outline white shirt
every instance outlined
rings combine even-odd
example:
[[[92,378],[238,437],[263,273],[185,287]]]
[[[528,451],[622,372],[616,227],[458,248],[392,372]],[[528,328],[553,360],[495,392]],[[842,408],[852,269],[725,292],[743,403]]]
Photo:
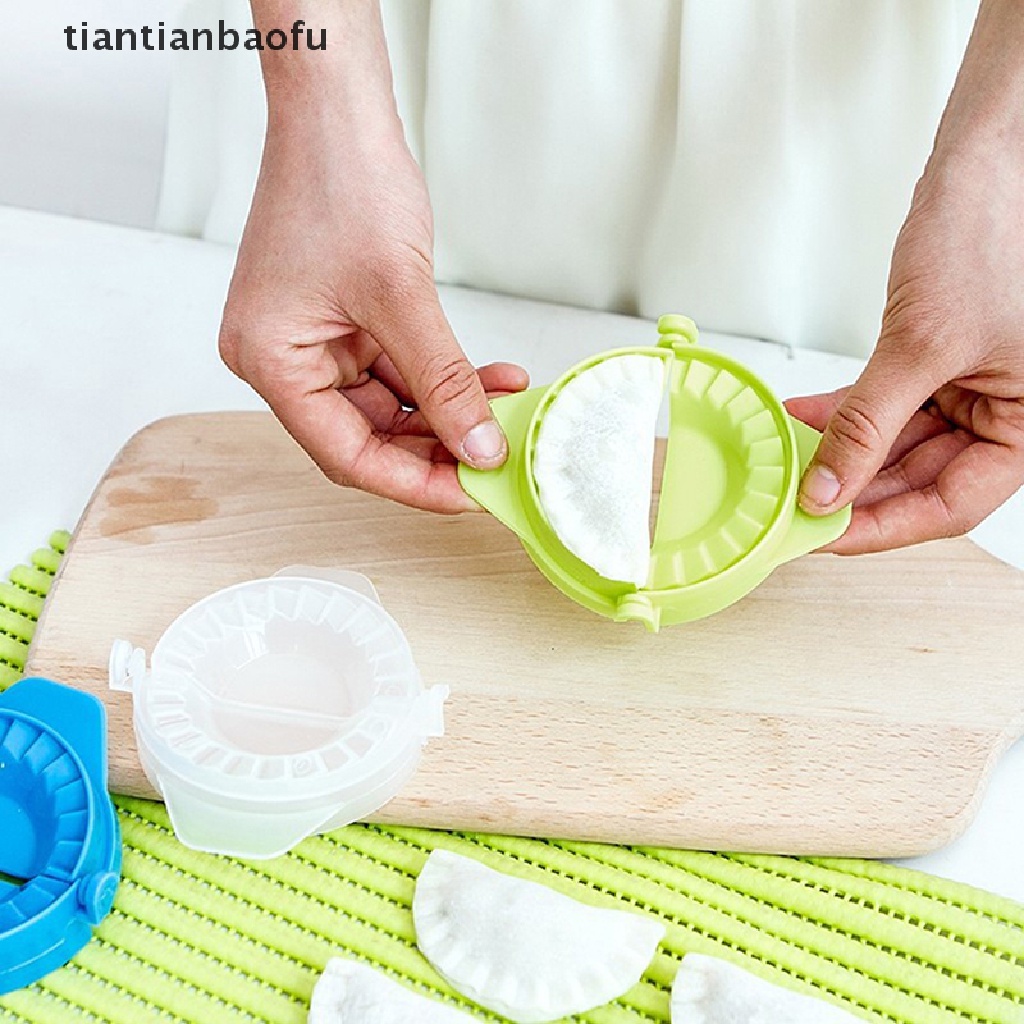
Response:
[[[475,0],[385,0],[384,9],[399,104],[410,144],[426,175],[435,212],[437,277],[443,282],[649,317],[668,311],[686,312],[703,328],[855,355],[867,355],[875,340],[884,300],[889,256],[962,56],[978,0]],[[221,241],[236,241],[243,226],[259,158],[265,116],[256,55],[188,53],[177,65],[160,226]],[[247,22],[242,0],[195,1],[185,18]]]

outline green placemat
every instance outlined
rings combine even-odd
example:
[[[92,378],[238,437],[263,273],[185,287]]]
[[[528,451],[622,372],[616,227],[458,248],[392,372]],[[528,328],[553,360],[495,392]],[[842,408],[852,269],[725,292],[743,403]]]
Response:
[[[440,846],[468,854],[496,867],[533,878],[597,904],[630,906],[662,917],[669,932],[643,981],[619,1001],[572,1020],[606,1024],[667,1023],[670,985],[685,952],[700,951],[730,959],[765,977],[840,1003],[866,1020],[915,1023],[1024,1021],[1024,906],[978,890],[884,864],[848,860],[732,855],[533,840],[359,825],[305,841],[288,856],[264,863],[194,853],[176,842],[161,804],[117,798],[125,847],[124,876],[112,913],[74,962],[32,987],[0,998],[0,1022],[7,1024],[107,1021],[122,1023],[304,1022],[311,989],[328,958],[342,953],[376,965],[434,997],[451,1001],[482,1020],[496,1020],[459,999],[416,950],[410,907],[415,878],[430,850]],[[62,532],[0,586],[0,686],[18,679],[38,615],[68,539]]]

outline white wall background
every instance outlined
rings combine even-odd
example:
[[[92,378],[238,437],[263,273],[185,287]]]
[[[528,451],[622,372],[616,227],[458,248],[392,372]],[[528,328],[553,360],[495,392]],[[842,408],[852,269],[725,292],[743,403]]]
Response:
[[[68,52],[64,26],[84,22],[109,28],[173,22],[183,0],[36,0],[26,3],[2,0],[0,20],[0,205],[10,205],[148,228],[155,220],[162,166],[171,54],[156,52]]]

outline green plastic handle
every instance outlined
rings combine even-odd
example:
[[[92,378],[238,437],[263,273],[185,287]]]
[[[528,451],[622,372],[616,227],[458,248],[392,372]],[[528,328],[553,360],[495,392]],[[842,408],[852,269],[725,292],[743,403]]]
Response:
[[[535,410],[549,389],[545,385],[516,394],[499,397],[491,401],[491,407],[508,440],[509,456],[504,466],[497,470],[481,471],[460,463],[458,471],[460,482],[468,495],[523,540],[529,538],[531,527],[519,491],[519,484],[525,453],[525,439]]]
[[[775,564],[779,565],[815,551],[841,537],[849,527],[852,517],[852,505],[830,515],[818,517],[808,515],[798,505],[788,533],[775,557]],[[801,477],[807,469],[820,443],[822,436],[819,432],[795,418],[790,417],[796,438]]]

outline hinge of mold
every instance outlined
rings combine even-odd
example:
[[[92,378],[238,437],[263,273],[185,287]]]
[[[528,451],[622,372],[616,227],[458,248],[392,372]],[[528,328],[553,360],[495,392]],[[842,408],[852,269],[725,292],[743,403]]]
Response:
[[[659,347],[664,347],[679,350],[698,343],[699,331],[693,320],[686,316],[675,314],[665,314],[658,319]]]

